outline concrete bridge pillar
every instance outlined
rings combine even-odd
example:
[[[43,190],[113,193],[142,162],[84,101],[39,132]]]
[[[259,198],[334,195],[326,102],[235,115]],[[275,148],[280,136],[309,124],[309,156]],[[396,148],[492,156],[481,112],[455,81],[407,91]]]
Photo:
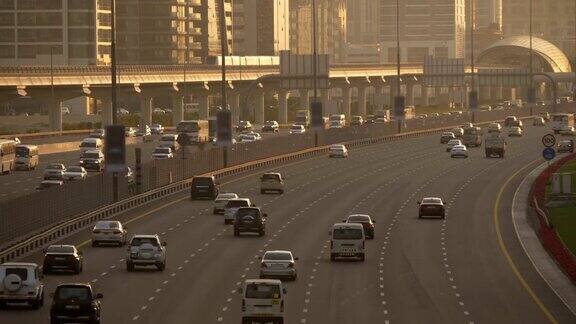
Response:
[[[351,116],[351,102],[352,94],[351,87],[349,86],[344,86],[341,88],[342,96],[342,113],[346,116],[346,120],[350,120]]]
[[[323,107],[323,112],[326,113],[330,98],[329,93],[329,89],[320,89],[319,93],[321,102]]]
[[[310,105],[309,96],[309,90],[307,89],[302,89],[300,90],[299,91],[299,96],[300,106],[298,110],[302,110],[309,109]]]
[[[406,106],[414,106],[414,83],[407,83],[406,86]]]
[[[101,111],[102,127],[104,128],[107,126],[113,125],[113,115],[114,115],[111,102],[110,99],[104,99],[100,102],[102,103],[101,107]]]
[[[228,102],[230,106],[232,120],[232,124],[235,125],[240,121],[240,95],[238,92],[234,91],[235,92],[230,92],[227,98]]]
[[[374,94],[373,111],[383,109],[384,104],[383,91],[384,85],[380,84],[374,86],[374,90],[375,92]]]
[[[173,126],[177,126],[180,121],[184,120],[184,100],[183,96],[177,95],[176,95],[172,97],[173,122]]]
[[[207,93],[199,93],[195,95],[198,97],[199,111],[199,119],[204,120],[208,119],[209,117],[209,97]]]
[[[62,130],[62,101],[58,100],[55,100],[50,102],[49,109],[49,120],[50,130],[54,132],[61,132]]]
[[[143,96],[140,99],[140,104],[142,123],[146,125],[150,125],[152,123],[152,119],[153,101],[154,103],[153,97],[149,97]]]
[[[390,91],[390,87],[388,86],[383,86],[383,90],[381,100],[381,108],[379,109],[384,109],[384,107],[389,105],[390,101],[391,94]]]
[[[362,116],[364,119],[366,116],[366,93],[367,87],[365,86],[359,86],[357,87],[358,93],[358,115]]]
[[[288,91],[286,90],[279,90],[278,93],[279,110],[278,113],[278,123],[281,124],[287,124],[288,122]]]
[[[255,102],[254,117],[254,121],[256,125],[262,125],[264,122],[265,114],[264,116],[265,96],[264,91],[257,91],[255,95],[254,102]]]
[[[423,107],[427,107],[430,106],[430,90],[429,86],[422,84],[421,87],[421,104]]]

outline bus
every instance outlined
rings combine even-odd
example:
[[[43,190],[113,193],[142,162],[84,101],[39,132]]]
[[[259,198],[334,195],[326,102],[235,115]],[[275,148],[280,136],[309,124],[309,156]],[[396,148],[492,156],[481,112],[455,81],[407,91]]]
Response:
[[[33,145],[17,145],[16,150],[15,169],[22,170],[31,170],[36,169],[39,163],[39,151],[37,146]]]
[[[559,133],[561,129],[565,129],[571,126],[574,126],[574,115],[565,113],[554,113],[556,114],[552,114],[551,118],[552,124],[552,129],[555,133]]]
[[[205,142],[209,141],[209,124],[208,120],[190,120],[188,121],[183,121],[179,122],[176,129],[178,135],[185,134],[189,136],[191,143],[196,143]]]
[[[482,131],[480,127],[466,127],[468,128],[464,128],[463,143],[465,145],[469,147],[473,146],[476,147],[481,146],[482,142]]]
[[[16,150],[16,143],[14,140],[0,139],[0,174],[10,173],[14,168],[15,164]]]

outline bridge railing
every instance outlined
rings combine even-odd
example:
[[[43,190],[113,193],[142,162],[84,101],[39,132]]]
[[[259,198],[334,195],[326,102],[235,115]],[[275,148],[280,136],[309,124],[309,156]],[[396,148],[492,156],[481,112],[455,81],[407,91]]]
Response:
[[[316,135],[312,132],[301,135],[279,137],[251,143],[238,143],[225,152],[221,149],[212,147],[182,155],[179,151],[173,159],[153,160],[141,165],[141,184],[139,188],[135,188],[123,180],[119,181],[119,199],[129,199],[139,192],[149,193],[160,196],[174,193],[169,190],[158,190],[200,174],[208,173],[228,167],[242,165],[252,161],[305,150],[314,147],[316,140],[319,146],[352,141],[360,141],[368,143],[373,139],[382,138],[399,135],[397,123],[385,123],[321,131]],[[0,203],[0,241],[4,246],[0,246],[0,250],[35,234],[84,214],[92,212],[113,204],[112,179],[108,174],[99,174],[80,182],[71,182],[61,187],[36,192]],[[409,120],[402,125],[401,132],[405,133],[435,129],[440,130],[460,125],[471,120],[471,115],[464,114],[456,116],[441,116],[433,118]],[[507,114],[523,116],[530,113],[519,110],[484,112],[476,116],[483,121],[502,120]],[[149,200],[137,200],[134,207],[140,202]]]

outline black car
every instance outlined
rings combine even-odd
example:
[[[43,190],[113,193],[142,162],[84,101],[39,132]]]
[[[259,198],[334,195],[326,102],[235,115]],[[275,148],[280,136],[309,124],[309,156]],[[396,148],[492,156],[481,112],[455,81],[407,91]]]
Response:
[[[341,222],[346,223],[357,223],[362,225],[363,226],[364,234],[367,239],[374,239],[375,237],[375,221],[371,219],[372,218],[368,215],[358,214],[353,214],[355,215],[351,215],[346,219]]]
[[[254,207],[242,207],[237,210],[235,215],[234,228],[234,236],[238,236],[242,233],[246,232],[259,234],[259,236],[264,236],[265,232],[265,226],[267,214],[261,212],[260,208]]]
[[[51,245],[43,252],[45,252],[43,264],[43,273],[47,274],[57,270],[73,271],[75,274],[79,274],[82,270],[83,266],[83,259],[82,252],[78,251],[74,245]]]
[[[68,322],[100,323],[101,311],[101,304],[99,300],[104,297],[100,293],[94,294],[90,284],[82,284],[72,283],[58,285],[55,292],[52,294],[53,300],[50,312],[50,322],[51,324]]]
[[[417,203],[419,207],[419,218],[428,217],[440,217],[441,219],[445,219],[445,207],[442,199],[433,197],[428,197],[430,198],[425,198],[420,202]]]
[[[261,126],[261,131],[264,132],[279,132],[279,124],[275,121],[266,121],[262,127]]]
[[[192,181],[191,188],[191,199],[193,200],[206,199],[210,199],[214,200],[218,196],[219,192],[219,187],[217,182],[213,176],[206,177],[194,177]]]
[[[252,124],[248,121],[240,121],[236,127],[236,130],[239,132],[245,131],[249,131],[253,129],[253,128]]]
[[[368,124],[372,124],[375,123],[376,118],[375,115],[367,115],[364,121],[364,123]]]

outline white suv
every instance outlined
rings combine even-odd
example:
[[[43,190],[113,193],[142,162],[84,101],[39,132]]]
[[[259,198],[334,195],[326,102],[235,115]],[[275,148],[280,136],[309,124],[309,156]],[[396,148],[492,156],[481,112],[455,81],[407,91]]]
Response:
[[[261,195],[271,191],[277,192],[281,194],[284,192],[284,181],[280,173],[276,173],[268,172],[270,173],[265,173],[261,176],[260,180],[261,182],[260,189]]]
[[[281,281],[276,279],[250,279],[245,281],[244,286],[237,290],[243,296],[242,303],[242,324],[247,324],[255,321],[262,322],[268,322],[284,324],[285,298],[286,290],[283,286]]]
[[[43,306],[44,298],[44,284],[39,280],[43,277],[40,273],[38,265],[34,263],[15,263],[5,263],[0,265],[0,308],[4,306],[8,303],[27,303],[31,305],[33,309],[37,309]]]
[[[217,214],[224,213],[226,205],[230,199],[238,199],[238,195],[234,193],[220,193],[216,198],[214,201],[213,212],[213,214]]]
[[[127,271],[133,271],[135,266],[156,266],[161,272],[166,268],[166,243],[160,241],[159,235],[136,235],[131,238],[130,244],[127,250],[128,252],[126,260]]]

